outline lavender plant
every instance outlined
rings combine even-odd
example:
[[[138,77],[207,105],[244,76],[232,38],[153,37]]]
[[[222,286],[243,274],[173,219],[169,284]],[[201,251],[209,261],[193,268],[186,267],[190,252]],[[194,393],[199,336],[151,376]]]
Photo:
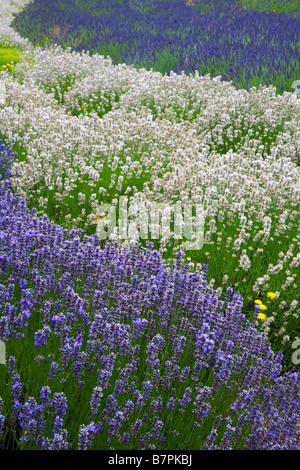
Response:
[[[15,17],[13,25],[22,35],[30,39],[34,45],[46,47],[52,43],[60,44],[65,50],[69,47],[78,52],[85,50],[93,54],[98,53],[112,59],[114,64],[123,63],[169,75],[171,71],[178,74],[183,70],[194,75],[196,70],[202,75],[221,76],[223,80],[231,80],[236,87],[248,89],[259,84],[274,85],[279,93],[292,90],[291,86],[296,77],[300,76],[298,39],[299,35],[299,16],[294,18],[271,11],[260,11],[243,8],[243,2],[234,0],[211,0],[190,2],[185,0],[173,0],[169,1],[149,0],[92,1],[54,0],[50,3],[46,0],[36,0],[33,4],[29,3],[22,12]],[[281,3],[281,12],[289,9]],[[251,6],[249,2],[245,2],[245,6]]]
[[[230,288],[224,301],[207,285],[207,266],[203,264],[201,272],[190,272],[179,252],[172,266],[168,267],[153,247],[144,248],[137,244],[130,251],[108,243],[102,250],[97,236],[83,236],[80,230],[67,231],[51,223],[47,217],[40,218],[28,210],[25,200],[12,195],[9,180],[3,180],[0,190],[0,234],[1,302],[0,339],[5,342],[9,357],[8,368],[0,368],[1,398],[2,447],[13,437],[13,447],[21,449],[208,449],[297,449],[299,442],[299,407],[300,375],[296,372],[281,373],[282,353],[275,355],[264,334],[259,332],[241,313],[243,299]]]
[[[5,147],[7,146],[3,145],[1,138],[0,140],[0,175],[2,179],[8,179],[11,175],[11,169],[13,162],[13,161],[17,154],[16,153],[11,151],[10,147]]]

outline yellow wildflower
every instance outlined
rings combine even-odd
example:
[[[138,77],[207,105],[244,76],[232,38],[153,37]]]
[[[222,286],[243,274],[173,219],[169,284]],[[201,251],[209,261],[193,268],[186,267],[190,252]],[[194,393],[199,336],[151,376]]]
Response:
[[[266,316],[265,314],[261,313],[259,313],[257,317],[257,319],[260,319],[261,321],[265,320]]]
[[[262,304],[263,305],[260,305],[261,310],[265,310],[268,308],[266,306]]]
[[[254,302],[257,304],[262,305],[262,301],[260,300],[255,300]]]
[[[276,298],[276,294],[272,292],[268,292],[267,294],[267,298],[268,297],[272,299]]]

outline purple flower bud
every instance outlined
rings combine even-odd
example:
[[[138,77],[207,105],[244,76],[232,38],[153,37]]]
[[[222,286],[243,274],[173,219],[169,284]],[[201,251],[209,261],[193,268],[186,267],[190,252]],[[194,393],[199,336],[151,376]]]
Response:
[[[49,374],[47,378],[48,381],[53,381],[54,378],[57,370],[58,368],[58,363],[54,362],[52,362],[50,368]]]
[[[50,388],[47,386],[43,386],[40,391],[40,398],[42,406],[46,408],[51,402],[50,396],[51,392]]]
[[[90,402],[90,406],[92,411],[92,414],[95,415],[97,414],[100,404],[100,399],[103,395],[102,390],[102,388],[98,386],[95,386],[93,390],[93,394]]]
[[[67,400],[64,393],[62,392],[55,392],[51,401],[51,407],[54,408],[55,412],[57,415],[62,416],[65,414],[66,414],[67,406]]]
[[[78,446],[78,450],[86,450],[92,445],[94,438],[96,434],[96,427],[94,423],[90,423],[92,424],[86,425],[88,426],[82,425],[79,427]]]
[[[43,346],[47,343],[47,339],[48,339],[51,333],[51,331],[50,327],[46,325],[44,328],[35,332],[35,338],[34,345],[39,348]]]

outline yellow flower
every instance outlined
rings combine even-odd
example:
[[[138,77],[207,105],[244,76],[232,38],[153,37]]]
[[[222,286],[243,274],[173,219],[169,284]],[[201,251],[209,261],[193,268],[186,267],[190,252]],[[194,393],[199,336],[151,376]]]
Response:
[[[257,304],[262,305],[262,301],[260,300],[255,300],[254,302]]]
[[[260,306],[261,310],[266,310],[267,308],[265,305],[261,304]]]
[[[261,321],[265,320],[266,316],[265,314],[261,313],[259,313],[257,317],[257,319],[260,319]]]
[[[276,298],[276,294],[272,292],[268,292],[267,294],[267,298],[268,297],[272,299]]]

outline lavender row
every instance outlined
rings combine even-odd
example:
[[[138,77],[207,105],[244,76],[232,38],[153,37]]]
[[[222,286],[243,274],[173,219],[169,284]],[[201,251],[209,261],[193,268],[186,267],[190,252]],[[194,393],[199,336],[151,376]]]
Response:
[[[83,50],[108,55],[112,58],[115,64],[124,63],[157,71],[168,74],[172,71],[178,74],[184,69],[187,75],[198,70],[200,75],[222,76],[222,80],[232,80],[234,86],[248,89],[261,83],[265,85],[275,85],[278,92],[294,91],[291,87],[293,82],[299,78],[299,51],[296,45],[298,40],[300,27],[300,17],[292,17],[274,12],[261,12],[243,8],[240,2],[233,0],[191,2],[182,0],[164,1],[155,0],[93,1],[88,3],[71,0],[54,0],[50,3],[46,0],[36,0],[31,3],[15,18],[13,25],[23,37],[29,38],[33,44],[44,46],[53,43],[61,44],[66,49],[69,45],[78,52]]]
[[[9,180],[3,180],[0,191],[0,339],[5,342],[9,355],[6,375],[1,367],[0,424],[4,443],[10,428],[19,448],[52,449],[126,448],[132,449],[296,449],[299,445],[299,408],[300,374],[295,372],[281,373],[282,353],[275,355],[264,334],[258,332],[241,312],[243,300],[239,294],[228,288],[226,300],[220,301],[216,292],[207,286],[207,265],[203,265],[201,272],[190,272],[187,265],[183,265],[181,251],[172,266],[166,266],[158,251],[137,245],[130,250],[109,244],[101,249],[101,241],[95,236],[82,236],[80,229],[68,231],[52,224],[46,216],[39,218],[26,207],[26,202],[11,193]]]

